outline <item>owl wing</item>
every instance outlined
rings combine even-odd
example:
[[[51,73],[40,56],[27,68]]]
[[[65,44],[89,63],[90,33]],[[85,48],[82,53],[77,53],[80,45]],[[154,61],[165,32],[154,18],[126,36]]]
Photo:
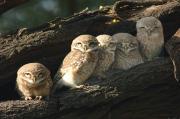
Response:
[[[54,84],[55,83],[60,79],[61,79],[61,78],[64,74],[65,70],[67,70],[67,69],[69,66],[70,65],[66,62],[69,62],[70,58],[71,60],[74,53],[70,52],[69,52],[64,59],[63,62],[59,68],[53,79]]]
[[[144,52],[148,50],[146,50],[147,48],[146,47],[148,46],[141,44],[139,44],[139,51],[141,55],[143,58],[144,61],[145,59],[146,61],[147,57]],[[139,39],[140,39],[140,38],[139,37]]]
[[[65,58],[63,61],[62,65],[60,70],[61,70],[62,75],[65,73],[67,73],[65,72],[71,68],[73,68],[73,70],[77,70],[81,68],[79,67],[82,67],[84,63],[85,62],[87,57],[86,58],[87,54],[83,53],[80,51],[71,51]]]
[[[54,84],[55,83],[60,79],[61,79],[61,78],[68,70],[69,69],[75,66],[78,66],[75,68],[79,68],[80,65],[78,64],[83,64],[78,62],[80,58],[81,56],[82,58],[82,52],[78,51],[72,51],[68,53],[64,59],[63,62],[59,68],[53,79]]]
[[[17,83],[16,82],[15,89],[21,98],[24,98],[24,96],[21,91],[20,91]]]

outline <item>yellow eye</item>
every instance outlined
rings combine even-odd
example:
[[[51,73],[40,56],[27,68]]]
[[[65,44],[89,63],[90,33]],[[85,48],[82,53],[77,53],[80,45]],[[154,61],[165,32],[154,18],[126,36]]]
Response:
[[[31,76],[31,74],[27,72],[23,74],[25,75],[24,76],[28,78],[32,77]]]
[[[160,27],[156,26],[154,28],[156,29]]]
[[[79,42],[75,44],[77,47],[81,47],[83,45]]]
[[[118,45],[118,47],[122,47],[122,43],[118,43],[117,47]]]
[[[141,26],[143,27],[139,27],[139,29],[145,29],[145,27]]]
[[[43,73],[39,73],[38,77],[41,78],[43,77]]]

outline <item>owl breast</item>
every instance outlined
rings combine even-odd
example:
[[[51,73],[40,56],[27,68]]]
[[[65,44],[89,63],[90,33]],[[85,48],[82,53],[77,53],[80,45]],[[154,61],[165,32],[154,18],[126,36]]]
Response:
[[[66,83],[70,83],[71,82],[73,84],[80,84],[89,78],[90,76],[93,72],[95,68],[96,64],[98,60],[98,52],[96,51],[92,52],[84,53],[80,51],[71,51],[64,60],[61,69],[61,73],[63,77],[62,78]]]
[[[50,92],[51,86],[52,88],[52,83],[51,79],[52,78],[48,79],[45,81],[40,85],[31,87],[32,86],[29,86],[27,82],[22,80],[23,79],[17,79],[17,81],[19,85],[17,85],[20,95],[21,94],[25,96],[35,96],[33,97],[38,96],[48,96]]]
[[[146,59],[151,60],[155,57],[159,56],[162,50],[164,42],[163,36],[162,36],[155,34],[153,35],[150,36],[152,37],[147,37],[142,39],[141,37],[142,40],[140,40],[140,45],[141,51],[145,57]]]
[[[134,52],[128,55],[123,54],[121,53],[117,53],[117,55],[115,57],[116,60],[115,61],[113,64],[113,68],[116,69],[120,69],[125,70],[130,69],[130,68],[135,66],[144,62],[142,57],[139,52]]]
[[[108,70],[109,70],[110,67],[114,61],[114,53],[110,53],[102,50],[99,52],[99,59],[96,67],[93,74],[96,76],[96,75],[100,75]]]

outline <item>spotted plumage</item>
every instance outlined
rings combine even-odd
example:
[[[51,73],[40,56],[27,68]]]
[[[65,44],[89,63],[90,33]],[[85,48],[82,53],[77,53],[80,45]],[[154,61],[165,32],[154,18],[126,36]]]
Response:
[[[71,50],[64,59],[61,65],[54,78],[54,80],[58,80],[54,88],[55,89],[62,87],[63,85],[68,86],[74,88],[78,88],[90,77],[94,70],[97,62],[98,60],[98,52],[99,44],[97,40],[94,36],[90,35],[81,35],[76,38],[73,41],[71,45]]]
[[[139,44],[136,38],[137,37],[132,36],[131,34],[125,33],[118,33],[113,35],[113,40],[114,38],[117,42],[115,57],[115,60],[112,67],[114,68],[112,69],[120,69],[125,70],[129,69],[134,66],[135,66],[144,62],[139,50]]]
[[[35,96],[35,99],[42,99],[43,97],[47,97],[51,94],[50,93],[52,86],[52,80],[50,75],[50,71],[43,65],[39,63],[28,63],[19,68],[19,70],[17,72],[17,78],[16,82],[17,86],[17,91],[18,89],[19,94],[25,98],[25,100],[30,100],[34,98]]]

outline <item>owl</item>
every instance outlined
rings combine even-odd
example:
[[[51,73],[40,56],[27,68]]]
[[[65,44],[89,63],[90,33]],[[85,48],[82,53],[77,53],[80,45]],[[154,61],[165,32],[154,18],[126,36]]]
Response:
[[[40,100],[44,97],[48,97],[50,93],[52,85],[52,80],[50,75],[50,71],[43,65],[39,63],[28,63],[19,68],[19,70],[17,72],[17,77],[16,82],[18,91],[24,98],[25,96],[25,100],[32,100],[34,98]]]
[[[164,46],[164,42],[163,29],[162,25],[160,21],[154,17],[146,17],[137,21],[136,27],[137,31],[137,40],[139,41],[140,45],[140,51],[144,59],[144,60],[148,61],[152,60],[160,55],[161,52]]]
[[[63,86],[65,86],[73,88],[80,88],[85,81],[90,77],[94,70],[98,60],[98,54],[99,44],[96,38],[97,37],[95,37],[91,35],[80,35],[72,41],[71,48],[71,50],[64,59],[61,65],[54,78],[55,81],[58,80],[53,89],[54,90],[55,90],[62,87]]]
[[[113,40],[114,38],[117,42],[116,50],[115,55],[115,60],[112,67],[114,69],[118,69],[125,70],[129,69],[134,66],[140,64],[144,62],[139,50],[139,44],[136,38],[136,37],[133,36],[127,33],[118,33],[113,35]]]
[[[112,39],[112,36],[104,34],[102,35],[100,35],[96,37],[98,41],[100,46],[99,51],[98,61],[94,72],[93,75],[93,76],[97,76],[99,78],[106,78],[106,74],[105,76],[106,71],[108,71],[109,70],[111,66],[114,61],[115,52],[116,48],[116,44],[115,40]]]

